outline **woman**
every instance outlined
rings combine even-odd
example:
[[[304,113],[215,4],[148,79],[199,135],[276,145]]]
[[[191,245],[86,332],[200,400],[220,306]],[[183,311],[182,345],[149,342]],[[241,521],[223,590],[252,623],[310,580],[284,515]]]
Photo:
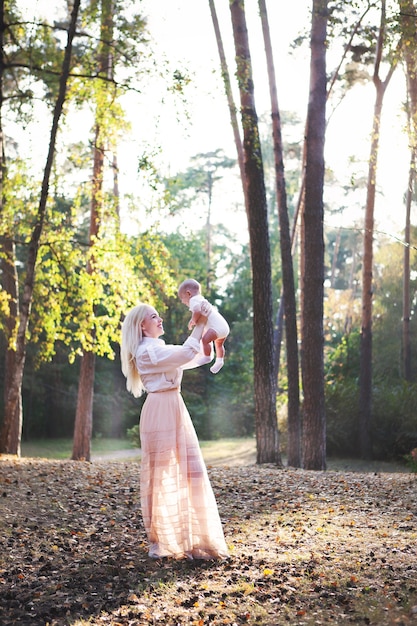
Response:
[[[142,409],[140,420],[140,432],[142,456],[140,481],[142,514],[149,543],[149,556],[153,558],[167,557],[197,559],[227,558],[228,554],[216,503],[194,428],[180,392],[180,387],[184,367],[194,366],[192,361],[200,351],[200,343],[206,319],[197,325],[183,345],[167,345],[159,337],[164,334],[162,319],[153,307],[140,303],[130,311],[123,322],[121,352],[122,370],[127,380],[127,389],[137,398],[144,390],[148,394]]]

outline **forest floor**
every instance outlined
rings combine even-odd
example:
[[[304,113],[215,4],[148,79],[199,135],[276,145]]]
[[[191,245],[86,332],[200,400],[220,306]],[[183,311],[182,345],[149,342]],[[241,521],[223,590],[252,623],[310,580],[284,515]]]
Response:
[[[405,472],[331,470],[319,472],[245,464],[212,465],[208,467],[230,551],[230,558],[222,562],[150,561],[140,513],[139,481],[140,464],[132,460],[96,460],[92,463],[0,456],[0,626],[84,626],[88,624],[120,626],[249,624],[271,626],[286,624],[297,626],[330,624],[417,625],[417,475]]]

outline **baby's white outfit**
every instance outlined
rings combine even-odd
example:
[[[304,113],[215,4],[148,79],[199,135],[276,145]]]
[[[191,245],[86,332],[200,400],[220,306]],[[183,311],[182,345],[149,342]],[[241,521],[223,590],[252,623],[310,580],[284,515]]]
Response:
[[[229,325],[225,319],[218,311],[214,306],[210,304],[211,309],[207,317],[206,329],[210,328],[214,330],[219,338],[223,338],[228,336],[230,331]],[[201,303],[207,300],[201,295],[191,296],[189,303],[189,308],[192,313],[196,311],[201,312]]]

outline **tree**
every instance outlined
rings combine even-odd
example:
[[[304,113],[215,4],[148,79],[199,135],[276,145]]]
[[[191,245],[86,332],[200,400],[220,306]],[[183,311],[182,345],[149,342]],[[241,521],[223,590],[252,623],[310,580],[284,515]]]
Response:
[[[404,379],[409,382],[412,382],[411,351],[411,339],[410,332],[411,310],[410,283],[410,250],[411,240],[410,236],[411,224],[411,209],[413,194],[415,187],[415,169],[417,153],[416,145],[411,147],[410,154],[410,158],[409,175],[406,196],[406,210],[404,234],[403,278],[403,294],[402,327],[402,366]]]
[[[94,247],[99,234],[104,208],[103,186],[105,147],[104,110],[111,106],[112,94],[108,93],[113,75],[113,56],[112,52],[113,36],[113,13],[114,9],[112,0],[101,0],[101,22],[97,69],[98,75],[108,79],[109,83],[105,83],[105,92],[97,102],[96,106],[93,157],[93,168],[90,219],[89,234],[89,255],[87,259],[87,274],[92,275],[95,271]],[[90,460],[90,446],[92,429],[95,362],[95,353],[93,349],[86,349],[83,353],[81,360],[76,415],[75,418],[72,460]]]
[[[383,101],[386,90],[395,69],[399,57],[395,54],[384,81],[380,78],[380,71],[386,34],[386,1],[382,0],[380,23],[376,45],[373,78],[376,93],[373,116],[373,124],[368,171],[367,195],[366,200],[364,228],[362,275],[362,307],[360,357],[360,375],[359,414],[360,418],[359,431],[359,445],[362,458],[370,458],[372,454],[372,445],[370,433],[370,428],[372,409],[372,326],[373,258],[374,216],[378,154],[380,138],[380,126]]]
[[[252,275],[253,313],[255,423],[257,443],[257,463],[281,463],[276,410],[276,382],[274,378],[273,331],[273,316],[270,249],[266,195],[257,116],[254,98],[254,90],[250,52],[243,0],[232,0],[230,6],[234,39],[242,118],[245,176],[248,198],[248,219]]]
[[[305,193],[304,210],[302,215],[304,235],[304,269],[302,277],[303,304],[302,313],[302,345],[301,356],[304,399],[303,410],[303,465],[306,469],[323,470],[326,466],[326,446],[324,388],[323,323],[324,256],[323,223],[324,146],[325,134],[326,88],[326,38],[328,14],[327,0],[313,0],[312,20],[310,45],[311,51],[309,100],[307,116],[305,175]]]
[[[63,61],[58,93],[54,108],[48,153],[44,173],[38,208],[28,247],[28,255],[26,265],[26,273],[20,305],[18,311],[18,325],[15,336],[14,359],[8,358],[8,367],[5,408],[2,430],[0,436],[0,450],[7,453],[20,455],[20,442],[22,423],[23,418],[21,408],[21,390],[26,354],[26,336],[32,302],[39,245],[45,219],[50,179],[54,157],[56,140],[60,119],[65,101],[70,67],[73,40],[75,36],[80,0],[75,0],[72,9],[67,35],[67,42]]]
[[[403,39],[403,46],[406,68],[407,90],[408,97],[407,102],[408,130],[410,153],[409,177],[406,198],[406,213],[404,237],[403,298],[403,328],[402,339],[403,373],[405,380],[412,381],[411,359],[410,323],[411,318],[410,277],[410,222],[411,206],[415,190],[417,146],[417,56],[415,46],[415,42],[417,35],[417,12],[413,2],[409,0],[399,0],[400,14],[400,27]]]
[[[4,405],[8,402],[7,394],[13,383],[13,377],[15,362],[15,349],[14,345],[15,323],[18,318],[18,280],[15,262],[16,253],[14,240],[2,228],[0,239],[1,250],[2,296],[2,303],[6,312],[5,331],[7,344],[5,354]],[[1,57],[0,70],[0,192],[1,210],[3,215],[5,202],[5,193],[6,171],[4,138],[3,131],[4,68],[4,44],[5,22],[4,3],[2,1],[0,11],[0,53]],[[20,454],[20,438],[22,419],[22,412],[21,395],[19,394],[14,410],[14,415],[7,415],[8,426],[4,425],[0,435],[0,450],[15,450],[16,454]]]
[[[287,452],[288,466],[301,467],[301,434],[300,411],[298,346],[297,331],[297,318],[291,238],[287,203],[286,184],[284,171],[283,148],[280,114],[278,103],[274,64],[267,12],[265,0],[259,0],[259,4],[267,62],[271,103],[272,128],[273,132],[275,172],[278,211],[280,230],[280,243],[282,270],[282,280],[283,286],[282,295],[284,302],[287,358],[288,388],[288,441]]]

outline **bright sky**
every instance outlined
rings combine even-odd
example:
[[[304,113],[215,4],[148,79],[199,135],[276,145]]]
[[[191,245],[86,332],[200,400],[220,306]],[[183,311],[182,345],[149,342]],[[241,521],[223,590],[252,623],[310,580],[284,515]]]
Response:
[[[232,147],[233,139],[229,121],[229,115],[219,68],[219,58],[208,4],[208,0],[165,0],[163,13],[159,10],[162,2],[156,3],[152,0],[145,0],[144,5],[148,10],[150,30],[159,50],[165,53],[172,63],[178,62],[179,66],[187,69],[195,78],[195,89],[190,89],[193,123],[191,134],[197,145],[197,151],[201,152],[201,141],[214,150],[228,138]],[[302,79],[303,73],[307,80],[307,75],[296,61],[289,56],[289,44],[299,33],[303,24],[308,23],[310,0],[291,0],[284,13],[278,2],[270,2],[269,17],[275,52],[275,61],[280,91],[280,106],[284,109],[305,109],[308,83]],[[253,64],[255,68],[255,83],[258,114],[269,108],[269,94],[265,68],[263,42],[257,0],[245,0]],[[234,52],[229,7],[227,2],[217,0],[216,7],[228,59],[230,75],[234,75]],[[183,136],[183,128],[170,128],[174,136],[178,132],[180,143]]]
[[[191,117],[188,124],[183,117],[178,121],[174,110],[165,110],[156,126],[152,122],[152,110],[148,109],[149,117],[145,120],[139,115],[133,134],[143,142],[150,133],[149,142],[156,141],[162,145],[161,164],[169,175],[185,169],[189,166],[189,158],[199,153],[206,153],[222,148],[229,157],[236,158],[236,154],[227,103],[220,71],[219,56],[207,0],[172,0],[156,3],[152,0],[145,0],[143,4],[149,23],[149,28],[158,53],[168,58],[172,66],[188,72],[193,80],[187,91],[187,109]],[[283,13],[277,2],[270,2],[271,7],[269,17],[275,51],[275,62],[278,82],[280,86],[280,105],[283,110],[297,110],[304,118],[308,93],[308,58],[304,68],[300,68],[300,62],[289,55],[289,44],[300,32],[303,22],[308,24],[310,4],[309,0],[293,0]],[[247,241],[247,224],[240,183],[235,176],[232,182],[229,177],[215,186],[213,202],[213,222],[217,219],[239,234],[241,239]],[[269,110],[269,90],[267,81],[263,43],[257,0],[245,0],[252,56],[258,116]],[[232,29],[228,2],[217,1],[216,5],[231,77],[235,73]],[[205,217],[202,213],[199,226],[204,223]],[[240,104],[238,95],[235,91],[236,105]],[[235,209],[238,203],[240,210]]]
[[[156,144],[161,146],[159,161],[164,174],[169,175],[188,168],[190,156],[223,148],[228,157],[236,158],[226,99],[220,74],[218,54],[207,0],[142,0],[141,6],[148,17],[150,31],[157,54],[168,58],[172,69],[187,71],[193,79],[187,90],[187,110],[190,116],[187,124],[180,104],[176,111],[171,107],[159,107],[159,101],[166,96],[159,82],[151,87],[145,83],[142,97],[134,102],[132,134],[128,137],[119,155],[121,193],[144,194],[137,180],[137,158],[144,150]],[[276,0],[267,3],[276,67],[279,103],[282,111],[296,111],[302,120],[306,116],[309,78],[309,47],[290,55],[289,44],[304,30],[309,31],[311,0],[295,0],[285,3],[285,12]],[[384,230],[394,229],[394,222],[402,228],[403,198],[407,183],[408,165],[407,143],[402,128],[404,121],[399,112],[405,90],[398,70],[387,92],[384,108],[378,180],[384,183],[384,196],[377,196],[376,219]],[[329,124],[326,140],[326,163],[335,170],[341,185],[349,184],[351,173],[349,162],[353,156],[363,162],[361,173],[366,176],[375,88],[370,84],[352,92],[337,109]],[[269,93],[266,75],[263,42],[257,0],[245,0],[254,73],[255,93],[258,116],[269,110]],[[228,179],[227,184],[218,184],[213,200],[213,218],[226,224],[245,238],[247,228],[239,181]],[[228,1],[215,0],[231,75],[234,71],[233,41]],[[89,132],[88,122],[77,116],[72,123],[72,141],[82,140]],[[364,191],[359,196],[358,207],[351,207],[342,220],[348,224],[354,219],[363,219]],[[20,0],[27,3],[27,12],[50,11],[50,0]],[[347,203],[343,194],[332,188],[326,191],[326,200],[336,205]],[[193,222],[200,227],[206,217],[193,215]],[[34,134],[31,149],[35,155],[39,143]],[[48,121],[40,119],[39,124],[44,123],[43,133],[50,131]],[[137,209],[140,219],[144,219],[138,199]]]
[[[219,70],[218,54],[207,0],[171,0],[157,3],[153,0],[145,0],[151,32],[161,50],[173,62],[177,62],[195,76],[194,86],[189,90],[191,122],[188,132],[172,118],[166,116],[160,127],[164,150],[163,155],[172,172],[186,168],[189,156],[222,148],[232,157],[236,157],[227,106]],[[398,69],[385,95],[378,175],[379,190],[383,188],[383,195],[378,192],[375,214],[376,226],[387,232],[393,232],[403,228],[403,196],[407,186],[408,164],[407,138],[403,132],[404,118],[400,108],[405,92],[402,75]],[[309,33],[311,0],[293,0],[287,3],[283,12],[281,3],[269,0],[267,7],[273,45],[279,104],[282,111],[296,111],[303,121],[306,115],[309,83],[309,47],[290,54],[290,43],[303,32]],[[326,140],[326,164],[332,168],[340,181],[340,187],[351,184],[351,158],[363,162],[353,168],[354,176],[367,176],[375,90],[372,83],[352,91],[338,107],[330,120]],[[257,0],[245,0],[252,59],[254,70],[255,96],[258,116],[270,110],[269,91],[265,66],[265,56]],[[228,2],[216,0],[216,7],[228,59],[230,74],[234,75],[234,60],[233,39]],[[336,223],[350,225],[352,220],[363,221],[363,209],[366,198],[363,190],[356,193],[357,206],[352,205]],[[224,206],[225,189],[219,188],[219,219],[223,220],[230,213],[230,223],[246,232],[246,218],[242,212],[239,217]],[[325,200],[335,207],[346,205],[348,200],[341,189],[339,194],[337,187],[325,191]],[[328,60],[328,71],[332,71],[340,59]],[[284,140],[287,130],[283,127]],[[234,192],[240,194],[240,186]]]

